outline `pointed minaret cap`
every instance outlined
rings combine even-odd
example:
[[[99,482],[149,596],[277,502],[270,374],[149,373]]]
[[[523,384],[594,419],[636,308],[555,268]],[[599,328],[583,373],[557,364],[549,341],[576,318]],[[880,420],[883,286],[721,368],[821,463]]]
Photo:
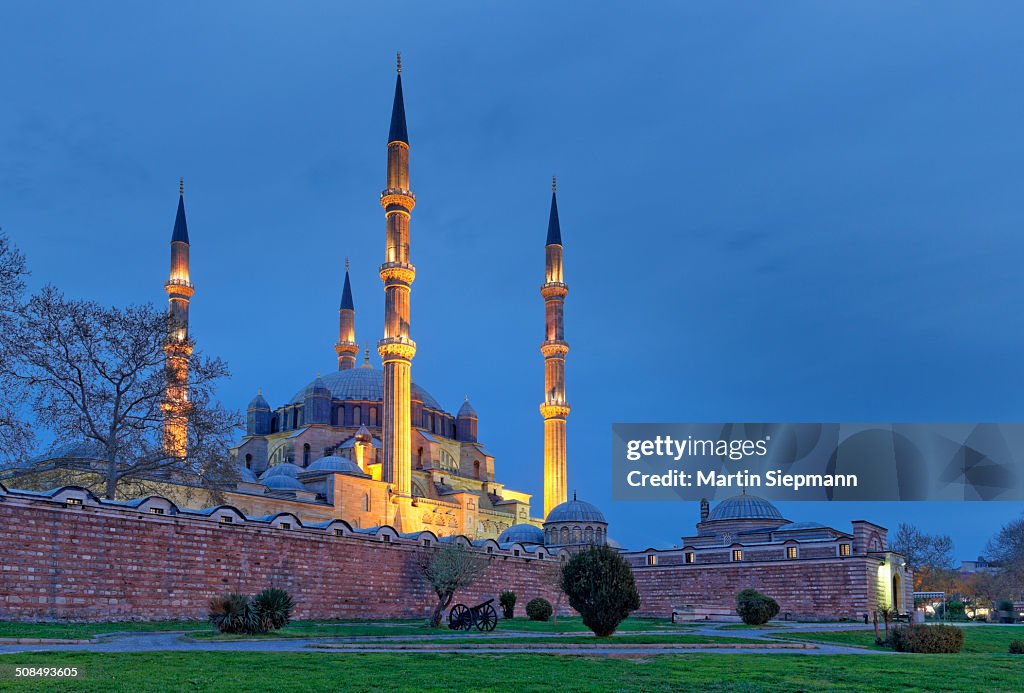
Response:
[[[556,197],[556,183],[554,175],[552,178],[552,194],[546,245],[562,245]]]
[[[359,427],[355,435],[356,441],[362,443],[372,443],[372,436],[368,428],[364,424]]]
[[[372,366],[370,362],[370,355],[369,348],[368,344],[365,348],[365,355],[363,365],[362,363],[361,368],[368,369],[372,369]]]
[[[354,310],[354,306],[349,276],[349,263],[348,258],[346,258],[345,267],[345,275],[343,288],[343,292],[341,300],[340,309]]]
[[[397,64],[397,75],[393,106],[388,142],[399,141],[409,145],[406,122],[401,74],[401,60],[399,52]]]
[[[174,225],[172,235],[172,242],[183,242],[188,244],[189,240],[185,210],[183,196],[183,177],[179,182],[179,201]]]
[[[464,402],[457,413],[457,418],[478,418],[477,412],[470,403],[467,394]]]

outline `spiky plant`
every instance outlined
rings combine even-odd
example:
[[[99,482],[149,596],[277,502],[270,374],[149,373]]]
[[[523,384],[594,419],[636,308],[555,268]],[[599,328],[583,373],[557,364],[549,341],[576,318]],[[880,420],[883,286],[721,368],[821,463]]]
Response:
[[[272,629],[280,629],[289,622],[294,608],[294,601],[287,591],[277,588],[266,588],[252,598],[251,607],[261,632],[266,632]]]
[[[225,596],[214,597],[210,602],[209,620],[223,633],[249,633],[256,624],[255,617],[251,608],[250,600],[247,596],[235,593],[231,593]]]

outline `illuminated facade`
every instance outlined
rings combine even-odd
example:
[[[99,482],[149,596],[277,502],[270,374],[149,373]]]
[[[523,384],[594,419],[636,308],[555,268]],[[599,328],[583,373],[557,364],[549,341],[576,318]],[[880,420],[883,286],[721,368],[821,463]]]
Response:
[[[164,348],[166,356],[167,383],[166,394],[162,407],[164,418],[164,429],[163,442],[166,453],[175,457],[185,457],[187,449],[188,387],[188,365],[193,349],[188,330],[189,304],[195,290],[190,280],[189,255],[190,246],[184,204],[184,188],[182,179],[179,185],[179,200],[172,234],[170,275],[165,287],[169,302],[168,336]]]

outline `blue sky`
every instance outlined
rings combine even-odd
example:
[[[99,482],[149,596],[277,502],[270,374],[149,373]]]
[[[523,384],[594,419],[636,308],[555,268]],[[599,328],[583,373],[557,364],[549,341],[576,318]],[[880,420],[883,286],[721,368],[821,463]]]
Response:
[[[671,546],[697,522],[696,503],[627,504],[610,501],[610,423],[622,421],[1022,421],[1024,329],[1013,306],[1024,289],[1020,268],[1024,253],[1024,56],[1018,42],[1024,11],[1014,3],[665,3],[580,5],[524,2],[502,10],[479,3],[186,3],[5,3],[0,9],[0,224],[29,257],[35,286],[52,281],[70,293],[110,303],[162,301],[178,178],[184,175],[194,263],[193,333],[205,351],[226,358],[235,374],[221,395],[241,408],[260,386],[275,407],[333,364],[344,257],[351,257],[358,340],[376,342],[382,326],[383,215],[376,198],[383,184],[395,51],[402,50],[416,206],[412,222],[412,259],[419,269],[412,300],[415,380],[453,411],[468,392],[481,417],[481,437],[496,456],[500,480],[541,496],[543,304],[539,295],[550,176],[556,173],[566,254],[570,487],[606,510],[613,535],[628,547]],[[997,527],[1024,510],[1024,504],[789,504],[781,507],[794,520],[910,522],[953,536],[959,558],[973,558]]]

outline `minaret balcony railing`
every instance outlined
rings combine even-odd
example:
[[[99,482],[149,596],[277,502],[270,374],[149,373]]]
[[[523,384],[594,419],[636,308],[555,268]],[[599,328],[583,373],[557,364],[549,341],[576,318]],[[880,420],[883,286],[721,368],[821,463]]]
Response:
[[[382,338],[378,342],[378,352],[384,363],[393,360],[399,360],[410,361],[415,356],[416,350],[416,343],[407,337],[402,336]]]
[[[184,279],[169,279],[165,284],[165,290],[171,298],[190,298],[194,295],[195,291],[193,284],[189,281]]]
[[[556,298],[564,298],[568,292],[568,285],[562,282],[547,282],[541,285],[540,290],[542,295],[545,299]]]
[[[415,268],[412,264],[396,262],[388,262],[380,265],[380,275],[382,280],[386,283],[392,280],[396,280],[403,284],[409,285],[415,280]]]
[[[392,206],[397,206],[407,212],[411,212],[414,207],[416,202],[416,198],[412,191],[400,188],[390,188],[385,190],[381,193],[380,200],[382,206],[386,211],[391,209]]]
[[[563,340],[546,340],[540,344],[540,350],[545,358],[556,357],[563,357],[569,352],[569,344]]]

